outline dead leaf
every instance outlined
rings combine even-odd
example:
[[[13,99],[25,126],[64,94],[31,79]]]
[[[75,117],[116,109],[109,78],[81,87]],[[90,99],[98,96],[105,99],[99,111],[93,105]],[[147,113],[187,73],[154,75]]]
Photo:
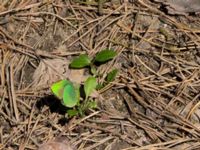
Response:
[[[69,69],[69,60],[65,59],[45,59],[40,62],[39,65],[35,71],[33,75],[33,82],[32,87],[36,87],[34,88],[41,87],[39,88],[44,87],[48,85],[50,85],[54,82],[64,79],[68,79],[73,82],[79,83],[79,84],[85,80],[88,77],[84,75],[84,69],[76,70]]]
[[[65,59],[47,59],[40,61],[39,65],[35,71],[33,75],[33,86],[35,87],[39,87],[51,84],[51,83],[68,76],[70,73],[69,68],[68,70],[69,61]]]
[[[70,73],[68,77],[71,81],[78,83],[81,83],[86,80],[88,76],[84,75],[84,71],[86,70],[82,69],[75,69],[77,70],[72,69],[71,68]]]
[[[74,149],[70,144],[67,139],[61,138],[56,138],[55,140],[47,142],[47,143],[41,145],[38,149],[39,150],[74,150]]]

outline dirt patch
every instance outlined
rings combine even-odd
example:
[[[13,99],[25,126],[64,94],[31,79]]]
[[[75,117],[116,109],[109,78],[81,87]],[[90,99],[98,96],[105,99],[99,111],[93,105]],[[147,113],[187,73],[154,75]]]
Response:
[[[0,93],[0,149],[38,149],[42,144],[55,143],[67,146],[72,149],[97,150],[162,149],[199,149],[200,125],[199,111],[200,75],[200,65],[199,18],[196,14],[170,15],[157,3],[150,1],[107,1],[100,3],[94,0],[88,1],[49,1],[39,2],[34,0],[24,1],[2,1],[0,8]],[[68,78],[76,82],[82,83],[88,74],[89,70],[71,70],[68,66],[73,57],[86,52],[91,58],[103,49],[114,49],[117,53],[117,57],[111,61],[99,67],[97,71],[99,74],[98,79],[99,83],[104,81],[107,73],[115,68],[119,69],[119,73],[114,81],[98,91],[98,96],[94,98],[98,104],[98,109],[89,109],[83,117],[78,116],[71,118],[67,117],[65,108],[58,99],[53,96],[50,90],[51,84],[58,80]],[[65,140],[56,141],[61,138]]]

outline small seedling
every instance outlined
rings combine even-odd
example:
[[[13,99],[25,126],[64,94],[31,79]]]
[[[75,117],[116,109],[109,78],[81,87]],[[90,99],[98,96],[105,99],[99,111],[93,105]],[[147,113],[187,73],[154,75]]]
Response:
[[[100,52],[93,59],[89,58],[89,56],[85,54],[83,54],[73,60],[70,65],[71,68],[80,69],[78,68],[90,67],[91,71],[91,72],[94,76],[92,76],[88,77],[83,86],[85,96],[81,98],[85,100],[81,101],[80,93],[80,89],[81,85],[70,82],[72,81],[66,80],[62,80],[55,83],[51,86],[51,89],[53,93],[57,98],[61,100],[61,102],[64,106],[68,107],[67,113],[70,117],[78,115],[84,115],[85,111],[90,108],[96,108],[96,102],[91,99],[90,96],[95,89],[96,89],[98,84],[95,76],[96,74],[97,72],[95,67],[95,63],[104,63],[114,58],[117,54],[115,51],[111,50],[104,50]],[[109,73],[108,74],[106,78],[106,83],[112,82],[115,78],[118,71],[118,70],[115,69]]]
[[[115,51],[111,50],[104,50],[100,52],[99,52],[94,59],[95,62],[98,62],[103,63],[114,58],[117,54]]]
[[[114,81],[118,73],[118,69],[114,69],[108,73],[106,77],[105,82],[102,83],[97,85],[96,89],[99,90],[103,88],[109,84],[110,82]]]
[[[114,81],[115,77],[116,78],[118,71],[119,70],[115,69],[113,70],[107,74],[106,78],[106,82],[109,83],[113,81]]]
[[[92,58],[94,59],[89,58],[89,56],[85,54],[83,54],[79,56],[72,61],[70,65],[71,68],[78,69],[82,68],[87,67],[89,66],[90,68],[90,72],[94,75],[98,74],[96,72],[96,70],[95,63],[99,63],[102,64],[114,58],[117,54],[115,51],[106,49],[107,50],[102,50],[101,52],[97,53],[96,57]]]
[[[86,97],[85,95],[86,98],[85,99],[87,100],[89,96],[93,91],[96,87],[97,85],[97,83],[96,78],[91,76],[92,77],[88,77],[88,78],[85,82],[84,86],[84,90]]]
[[[73,60],[71,64],[70,65],[71,68],[76,68],[77,69],[85,67],[90,65],[91,64],[91,60],[90,59],[86,54],[83,54]]]
[[[62,100],[63,101],[61,101],[64,106],[69,107],[73,107],[78,103],[79,99],[79,87],[78,85],[74,86],[73,83],[67,80],[61,80],[61,81],[54,83],[51,87],[51,89],[55,96]]]
[[[91,108],[90,106],[89,108],[91,102],[89,98],[90,95],[93,91],[96,88],[97,84],[96,78],[91,76],[85,81],[84,85],[85,99],[83,103],[80,103],[80,85],[76,84],[74,85],[71,81],[67,80],[62,80],[55,83],[51,86],[51,89],[54,95],[59,99],[60,99],[62,104],[67,107],[73,109],[70,109],[66,112],[70,115],[68,116],[73,116],[79,114],[81,114],[82,115],[86,109]],[[77,108],[74,107],[77,106]]]

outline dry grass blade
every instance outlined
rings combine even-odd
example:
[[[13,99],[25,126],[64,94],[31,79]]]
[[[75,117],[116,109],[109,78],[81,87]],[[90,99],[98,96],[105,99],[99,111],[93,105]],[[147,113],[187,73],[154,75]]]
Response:
[[[22,0],[0,0],[0,87],[0,149],[43,149],[52,146],[56,149],[63,145],[65,149],[97,150],[102,149],[110,150],[114,149],[118,150],[171,149],[183,149],[188,150],[200,148],[200,106],[199,98],[200,88],[200,28],[200,20],[196,13],[188,15],[188,11],[183,15],[171,15],[164,9],[160,9],[161,4],[164,8],[167,4],[159,0],[151,1],[140,0],[136,1],[118,0],[102,1],[98,3],[94,0],[88,1],[79,0],[73,1],[64,1],[60,0],[40,2],[33,0],[26,1]],[[86,111],[85,116],[76,116],[71,118],[66,114],[67,108],[62,105],[59,100],[54,97],[50,91],[50,87],[52,83],[62,79],[66,79],[83,84],[90,73],[90,69],[76,70],[69,69],[69,64],[73,58],[81,54],[86,54],[92,58],[103,49],[111,49],[117,52],[117,56],[112,60],[103,64],[96,64],[98,82],[104,86],[98,92],[99,96],[90,98],[97,102],[98,108]],[[119,71],[115,80],[108,83],[107,74],[114,69],[118,69]],[[170,9],[178,8],[170,3]],[[181,1],[172,3],[176,4]]]

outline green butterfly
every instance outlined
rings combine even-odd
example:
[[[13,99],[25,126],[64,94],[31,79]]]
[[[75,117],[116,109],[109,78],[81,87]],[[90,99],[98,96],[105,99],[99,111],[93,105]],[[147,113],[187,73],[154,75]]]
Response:
[[[62,104],[67,107],[74,107],[78,103],[80,95],[79,92],[79,86],[77,85],[75,85],[71,82],[67,80],[63,80],[59,81],[55,83],[51,86],[51,89],[54,95],[60,99]]]

